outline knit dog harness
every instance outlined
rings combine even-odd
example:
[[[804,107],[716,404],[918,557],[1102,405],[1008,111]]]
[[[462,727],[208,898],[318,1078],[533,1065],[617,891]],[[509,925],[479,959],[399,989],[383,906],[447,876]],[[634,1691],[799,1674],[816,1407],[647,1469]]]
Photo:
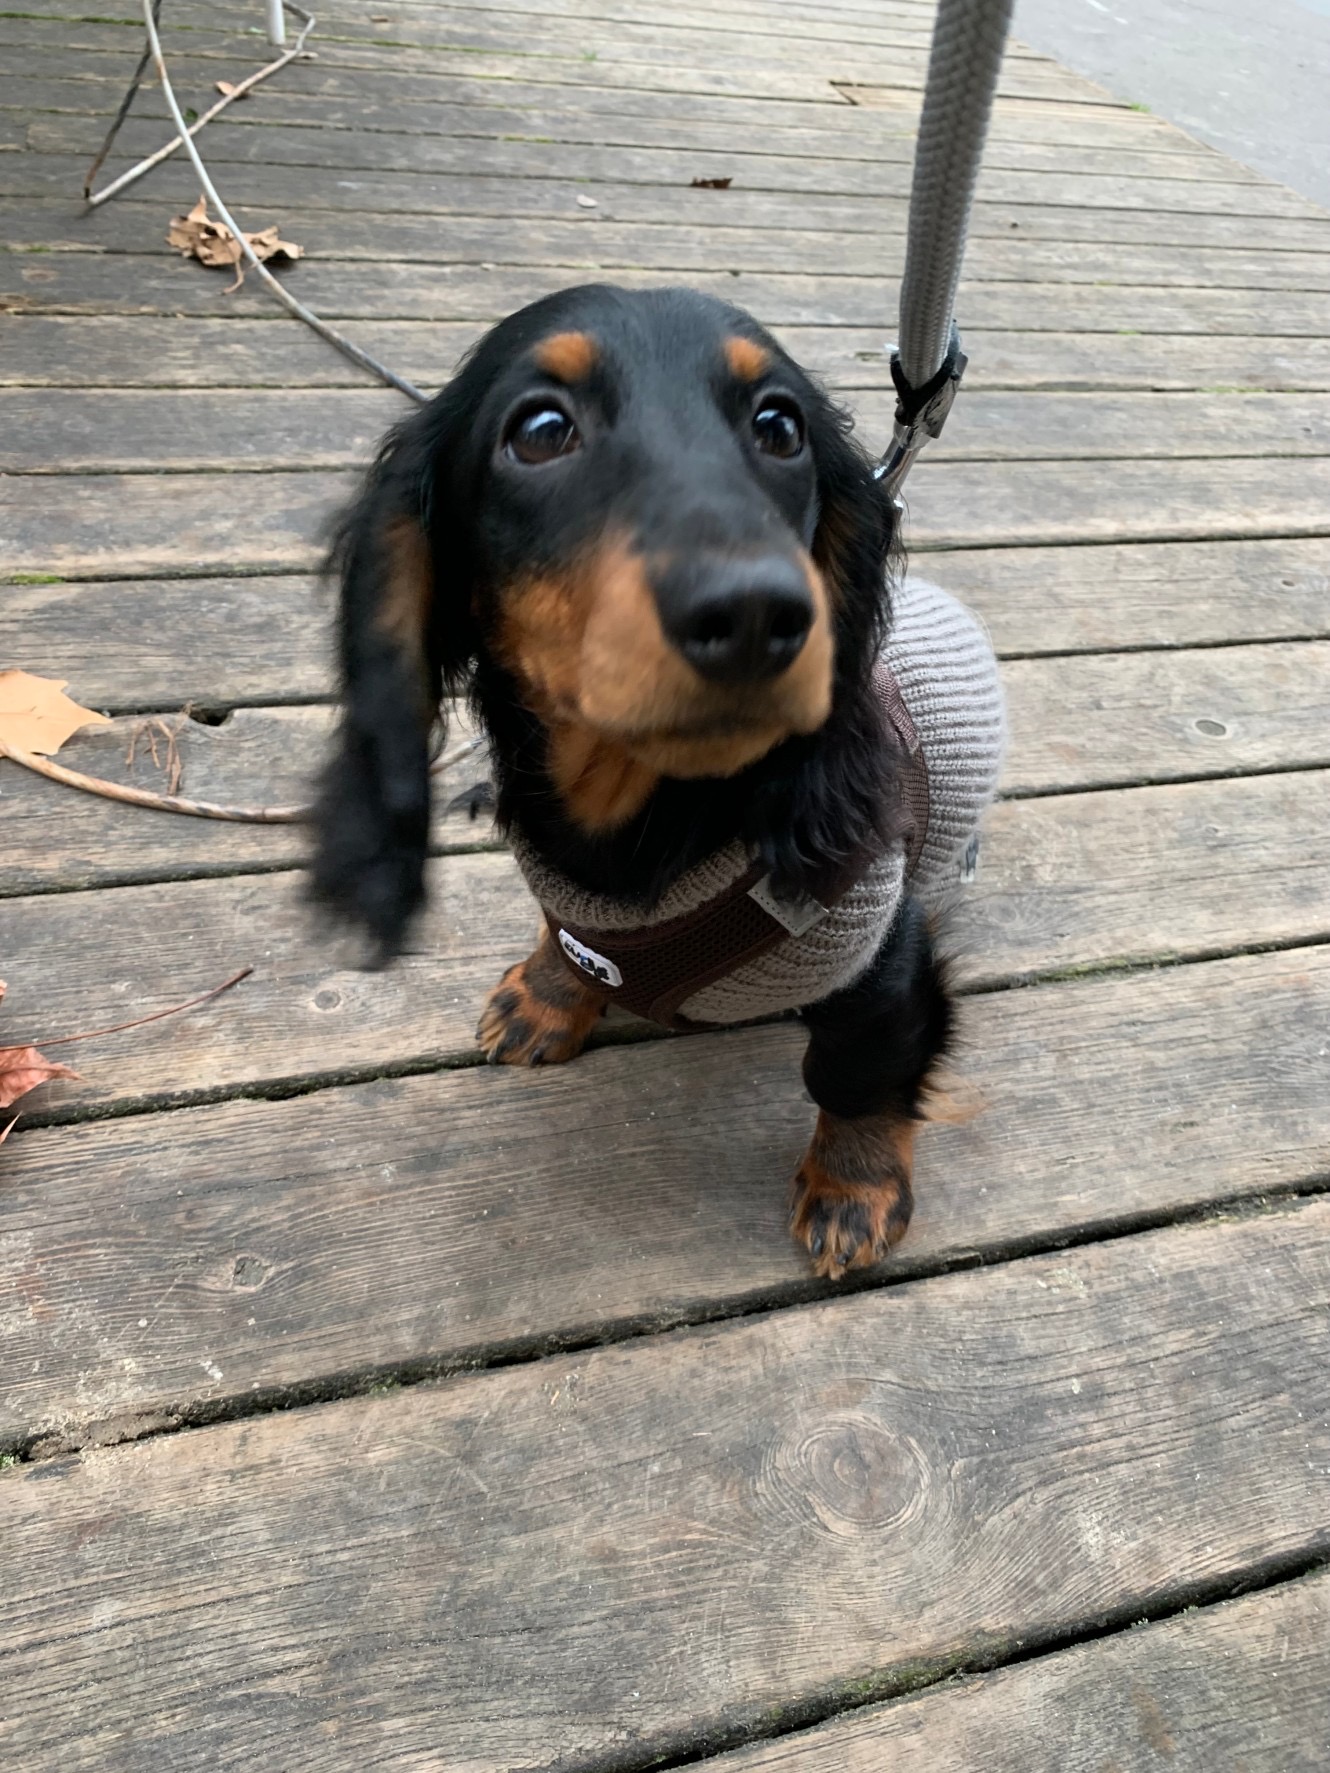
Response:
[[[800,899],[778,899],[771,890],[765,865],[756,860],[734,881],[693,909],[668,920],[629,930],[599,929],[570,924],[542,905],[546,922],[562,957],[574,973],[605,991],[611,1002],[673,1030],[701,1030],[721,1025],[680,1015],[680,1006],[699,991],[761,955],[790,936],[800,936],[820,922],[861,879],[884,852],[872,842],[839,863],[822,867]],[[907,815],[906,878],[911,875],[924,847],[929,825],[929,778],[922,743],[896,679],[885,659],[877,660],[872,681],[879,714],[907,760],[898,786]]]

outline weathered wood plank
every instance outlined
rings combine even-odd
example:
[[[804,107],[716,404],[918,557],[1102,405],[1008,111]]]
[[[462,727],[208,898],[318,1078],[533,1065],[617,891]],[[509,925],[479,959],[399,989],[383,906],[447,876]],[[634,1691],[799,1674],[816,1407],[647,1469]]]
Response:
[[[717,154],[746,188],[807,189],[818,164],[837,191],[902,196],[913,157],[912,134],[899,123],[884,131],[869,124],[858,132],[763,129],[760,135],[736,132],[734,125],[682,121],[579,119],[576,112],[471,108],[455,122],[436,105],[393,101],[395,81],[364,75],[370,91],[330,101],[323,92],[296,94],[280,106],[229,112],[225,160],[254,163],[259,142],[275,136],[273,153],[284,152],[300,140],[299,161],[323,166],[416,165],[478,173],[508,171],[527,176],[606,176],[625,181],[668,182],[688,165],[706,171]],[[1195,180],[1265,190],[1261,177],[1214,153],[1155,150],[1145,144],[1119,153],[1101,139],[1092,145],[998,140],[984,158],[989,172],[1103,176],[1106,152],[1112,151],[1115,177],[1168,181],[1163,197],[1175,198],[1177,182]],[[51,105],[39,105],[36,90],[27,99],[38,112],[27,132],[33,151],[45,154],[79,153],[106,120],[90,114],[88,82],[48,82]],[[117,146],[122,158],[149,152],[170,132],[164,105],[136,107],[133,130]],[[200,107],[216,71],[205,64],[192,68]],[[418,162],[411,155],[421,140],[434,144]]]
[[[478,1067],[336,1088],[278,1103],[247,1101],[14,1134],[6,1154],[6,1234],[0,1276],[22,1304],[9,1327],[12,1380],[0,1412],[0,1441],[86,1428],[123,1414],[167,1412],[394,1365],[429,1366],[649,1320],[658,1325],[805,1291],[806,1271],[786,1237],[784,1187],[807,1137],[812,1114],[797,1081],[803,1035],[788,1026],[594,1051],[569,1069],[524,1075]],[[965,1073],[989,1104],[968,1126],[931,1128],[920,1146],[917,1216],[891,1270],[899,1278],[964,1258],[1115,1231],[1195,1207],[1291,1188],[1318,1174],[1330,1123],[1319,1048],[1330,983],[1326,950],[1314,949],[976,999],[965,1004]],[[170,1025],[212,1088],[268,1088],[330,1074],[324,1058],[335,1041],[344,1077],[370,1066],[442,1063],[475,1004],[464,1001],[482,955],[452,947],[455,978],[342,972],[306,958],[274,992],[275,956],[228,998]],[[86,1071],[129,1065],[145,1037],[174,1076],[171,1038],[144,1029],[83,1049]],[[237,927],[263,921],[251,882],[251,905],[233,907]],[[582,1232],[566,1255],[556,1229],[571,1222]],[[152,1349],[152,1360],[117,1358],[126,1342]],[[267,1073],[253,1077],[253,1040],[270,1056]],[[746,1136],[733,1139],[735,1101],[741,1102]],[[159,1000],[133,982],[135,1008]],[[1033,1058],[1058,1051],[1056,1076]]]
[[[1080,334],[1134,332],[1322,338],[1330,329],[1330,292],[1287,290],[1274,296],[1247,290],[1195,288],[1076,287],[1072,312],[1066,285],[989,282],[961,285],[956,306],[969,335],[995,331],[1057,333],[1074,316]],[[397,265],[310,258],[291,268],[284,281],[324,316],[384,320],[491,321],[554,290],[582,280],[564,267]],[[176,255],[14,254],[0,257],[0,297],[12,310],[216,315],[226,286],[222,277]],[[881,279],[754,271],[697,270],[690,283],[748,309],[772,327],[884,327],[889,306]],[[226,311],[240,317],[272,312],[272,298],[249,284],[225,299]],[[613,281],[630,288],[656,287],[658,272],[616,268]]]
[[[1226,460],[1221,473],[1202,461],[1116,461],[1109,473],[1097,462],[979,463],[933,461],[922,463],[911,478],[906,541],[917,550],[1001,545],[1306,536],[1324,536],[1330,526],[1330,457]],[[36,573],[74,576],[312,571],[322,556],[330,516],[354,483],[352,475],[318,471],[233,476],[204,473],[174,476],[166,505],[158,481],[147,475],[11,476],[0,482],[0,576]]]
[[[202,401],[196,391],[0,391],[0,472],[112,473],[153,471],[170,472],[356,467],[366,465],[387,429],[414,409],[408,399],[391,389],[364,386],[353,391],[210,391]],[[1320,427],[1295,424],[1292,428],[1306,436]]]
[[[1222,1605],[1189,1610],[1181,1616],[833,1721],[824,1727],[737,1751],[703,1764],[715,1773],[881,1773],[885,1757],[893,1773],[969,1773],[981,1766],[995,1773],[1097,1773],[1105,1767],[1142,1768],[1163,1763],[1183,1773],[1228,1766],[1249,1773],[1311,1773],[1323,1762],[1330,1725],[1330,1577],[1322,1573]]]
[[[851,69],[844,55],[817,72],[807,62],[746,51],[741,59],[720,64],[713,42],[672,48],[666,31],[654,47],[640,45],[622,59],[600,50],[610,39],[600,35],[594,51],[578,46],[559,51],[544,47],[511,50],[440,43],[431,47],[424,31],[416,38],[350,41],[323,33],[318,50],[320,61],[334,67],[449,72],[496,81],[529,79],[537,62],[542,78],[573,93],[589,86],[651,91],[734,94],[758,98],[768,95],[815,101],[828,95],[832,75],[845,78]],[[63,46],[84,56],[123,57],[131,45],[126,26],[17,16],[0,14],[0,44],[11,50]],[[1050,62],[1028,57],[1006,57],[997,92],[1005,99],[1032,99],[1106,107],[1116,104],[1104,90]],[[224,32],[195,30],[179,35],[193,57],[231,64],[254,45]],[[893,80],[902,92],[921,91],[927,63],[926,50],[890,52]],[[858,64],[863,51],[856,46],[853,59]],[[838,92],[833,102],[847,102]]]
[[[1330,642],[1008,661],[1003,670],[1011,732],[1004,786],[1009,793],[1044,793],[1055,789],[1103,787],[1146,781],[1156,782],[1330,765]]]
[[[538,59],[518,77],[498,81],[454,73],[414,70],[400,66],[340,70],[321,61],[292,68],[275,104],[259,89],[249,99],[246,117],[288,117],[287,102],[325,96],[332,103],[360,92],[371,110],[388,86],[407,104],[472,108],[480,114],[524,116],[531,113],[560,114],[564,129],[587,117],[648,118],[673,124],[812,129],[822,135],[873,141],[910,134],[917,128],[921,95],[896,91],[891,105],[865,111],[834,84],[807,100],[772,94],[757,98],[721,93],[657,92],[588,87],[579,89],[575,106],[543,74]],[[1119,108],[1000,99],[995,102],[989,140],[995,142],[1022,141],[1078,147],[1099,145],[1124,154],[1170,151],[1193,158],[1208,151],[1161,119]],[[43,89],[55,79],[88,95],[78,109],[113,114],[123,73],[107,58],[93,54],[73,61],[58,48],[27,47],[22,54],[23,67]],[[207,89],[218,72],[214,61],[195,62],[187,44],[172,51],[171,67],[182,101]],[[246,72],[260,61],[258,46],[237,47],[237,67]],[[154,102],[151,88],[142,97],[147,106]]]
[[[436,216],[361,211],[354,206],[358,181],[329,180],[327,191],[310,193],[298,175],[289,175],[303,217],[312,195],[330,198],[298,229],[322,259],[438,262],[445,251],[448,265],[530,265],[579,269],[610,277],[623,268],[684,275],[722,262],[781,272],[790,266],[789,241],[764,228],[617,221],[583,209],[577,218],[529,219],[520,231],[504,220],[469,216],[450,217],[445,244]],[[1153,246],[1023,239],[1010,234],[974,239],[967,252],[966,281],[1059,284],[1070,304],[1080,284],[1182,286],[1261,290],[1330,290],[1330,252],[1247,253],[1231,248]],[[0,200],[0,224],[13,251],[114,252],[128,275],[125,251],[160,253],[163,205],[118,201],[116,208],[91,211],[58,200]],[[881,235],[800,229],[801,251],[827,276],[898,277],[903,267],[905,233]],[[266,172],[252,208],[228,199],[242,224],[254,230],[283,209],[281,193],[268,187],[285,181]],[[182,191],[178,205],[188,208],[192,197]]]
[[[1330,638],[1330,540],[1322,539],[954,551],[924,568],[983,614],[1003,654],[1031,654],[1222,642]]]
[[[201,402],[196,391],[0,389],[0,471],[96,474],[124,471],[213,471],[356,466],[366,463],[387,427],[411,409],[391,390],[361,387],[351,391],[217,389]],[[990,391],[966,389],[930,462],[1060,459],[1089,460],[1330,455],[1330,398],[1323,394],[1174,394]],[[870,449],[890,435],[895,396],[884,389],[854,392],[848,400]]]
[[[254,577],[0,585],[6,665],[76,682],[85,705],[109,712],[198,707],[217,711],[238,704],[309,700],[333,695],[329,596],[311,576]]]
[[[904,199],[908,196],[911,171],[909,159],[834,158],[748,151],[742,143],[726,146],[642,147],[538,140],[534,128],[528,137],[452,137],[428,133],[365,132],[289,126],[277,121],[260,126],[217,120],[208,163],[266,166],[271,156],[290,166],[306,165],[332,169],[450,173],[458,177],[507,177],[686,187],[693,176],[732,176],[744,189]],[[1186,207],[1188,197],[1208,213],[1314,214],[1303,201],[1275,186],[1267,202],[1267,188],[1250,177],[1202,180],[1190,176],[1190,161],[1170,170],[1167,162],[1121,165],[1106,173],[1087,150],[1083,166],[1063,164],[1053,149],[1037,154],[998,157],[983,174],[979,192],[987,202],[1050,203],[1122,206],[1164,211]],[[85,154],[94,151],[105,132],[104,120],[74,114],[42,113],[28,127],[28,145],[39,155]],[[118,154],[130,160],[155,150],[163,138],[163,123],[146,120],[127,123],[117,144]]]
[[[1213,782],[1172,785],[1002,803],[989,816],[980,883],[964,900],[957,928],[983,982],[1030,978],[1053,971],[1201,956],[1272,943],[1330,936],[1330,901],[1324,888],[1330,861],[1330,836],[1319,835],[1330,816],[1330,776],[1310,772]]]
[[[600,146],[667,147],[696,151],[725,150],[745,156],[779,153],[887,163],[910,160],[917,116],[914,110],[875,111],[846,121],[841,107],[811,107],[756,100],[704,103],[704,114],[645,115],[619,98],[617,109],[551,104],[548,89],[523,87],[523,105],[509,81],[487,102],[441,97],[430,77],[307,69],[297,91],[284,87],[276,105],[259,92],[230,120],[251,128],[304,126],[358,132],[368,129],[486,139],[514,138]],[[1012,169],[1102,171],[1105,151],[1111,151],[1121,173],[1216,180],[1232,185],[1258,180],[1258,176],[1175,132],[1128,133],[1099,119],[1123,114],[1079,111],[1075,120],[1022,113],[1014,118],[999,108],[985,150],[988,165]],[[71,69],[60,56],[29,52],[24,55],[25,85],[13,98],[23,114],[112,115],[119,98],[117,84],[94,69]],[[182,105],[203,99],[216,75],[215,64],[175,58],[171,76]],[[164,127],[169,115],[161,98],[149,90],[136,102],[135,117]]]
[[[11,1734],[13,1751],[38,1766],[216,1768],[263,1755],[291,1766],[350,1767],[385,1758],[483,1770],[676,1754],[752,1727],[774,1708],[943,1671],[1106,1616],[1125,1621],[1147,1606],[1326,1545],[1323,1466],[1330,1453],[1324,1314],[1330,1295],[1330,1205],[1318,1203],[1247,1223],[1184,1228],[624,1349],[594,1351],[415,1391],[210,1429],[7,1473],[7,1675],[25,1701]]]
[[[889,252],[891,239],[904,235],[907,207],[904,199],[773,192],[736,187],[722,193],[668,185],[597,184],[595,213],[577,205],[576,196],[589,194],[577,180],[453,177],[410,170],[356,170],[353,175],[316,167],[301,168],[298,175],[274,166],[254,168],[235,162],[225,175],[227,192],[259,209],[365,211],[533,220],[539,224],[560,219],[593,228],[608,220],[654,227],[673,223],[694,230],[720,226],[773,231],[787,239],[792,232],[867,234]],[[1139,205],[1124,209],[980,201],[972,210],[972,238],[1019,239],[1217,248],[1221,250],[1324,252],[1330,245],[1330,218],[1320,211],[1306,218],[1154,209]],[[0,195],[68,203],[80,191],[86,156],[28,154],[11,164],[0,157]],[[192,203],[197,195],[187,173],[174,160],[153,174],[154,188],[170,195],[166,201]],[[126,227],[134,227],[135,203],[146,199],[131,200]]]
[[[207,361],[211,378],[230,387],[366,387],[366,375],[305,329],[270,315],[262,320],[23,315],[2,318],[7,350],[0,357],[0,384],[75,387],[197,387],[198,361]],[[1324,339],[1226,338],[1220,366],[1214,342],[1205,338],[988,332],[972,341],[966,393],[987,389],[1208,391],[1212,395],[1249,391],[1330,391],[1330,345]],[[427,389],[441,384],[483,329],[479,323],[356,322],[353,336],[368,349]],[[882,327],[874,329],[777,328],[780,338],[797,359],[840,391],[890,388],[890,374]],[[1218,371],[1233,379],[1219,388],[1212,380]]]

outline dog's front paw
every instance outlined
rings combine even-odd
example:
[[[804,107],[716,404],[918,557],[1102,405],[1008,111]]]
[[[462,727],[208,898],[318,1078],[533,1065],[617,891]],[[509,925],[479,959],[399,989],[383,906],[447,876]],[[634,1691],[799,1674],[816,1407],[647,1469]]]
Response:
[[[907,1119],[883,1115],[844,1120],[821,1111],[812,1141],[794,1178],[790,1222],[793,1238],[807,1247],[817,1274],[828,1279],[881,1260],[904,1235],[912,1214],[912,1149],[917,1123]]]
[[[580,1053],[605,1008],[606,998],[580,982],[554,950],[548,935],[543,935],[540,946],[527,960],[509,968],[484,1005],[476,1036],[490,1063],[529,1066],[566,1062]]]

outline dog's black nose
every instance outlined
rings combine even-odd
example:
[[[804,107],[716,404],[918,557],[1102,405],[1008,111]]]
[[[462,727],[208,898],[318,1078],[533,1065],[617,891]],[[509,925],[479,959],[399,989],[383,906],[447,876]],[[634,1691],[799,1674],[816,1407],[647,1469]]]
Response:
[[[697,584],[687,602],[666,623],[672,639],[699,674],[711,681],[734,684],[759,682],[782,673],[800,653],[815,617],[807,579],[795,562],[776,557],[727,564]]]

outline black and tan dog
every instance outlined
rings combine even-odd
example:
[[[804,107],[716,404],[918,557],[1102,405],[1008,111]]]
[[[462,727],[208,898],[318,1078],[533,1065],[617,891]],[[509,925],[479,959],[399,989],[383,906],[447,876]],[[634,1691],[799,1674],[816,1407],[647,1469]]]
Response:
[[[648,995],[672,1025],[704,1025],[797,1006],[811,1032],[803,1077],[821,1113],[795,1182],[791,1225],[825,1275],[877,1260],[905,1231],[910,1215],[912,1147],[931,1071],[947,1044],[953,1011],[922,907],[904,877],[924,838],[905,787],[918,737],[881,669],[893,625],[885,574],[893,542],[893,513],[842,413],[747,314],[694,292],[585,286],[547,298],[496,326],[429,406],[392,432],[338,535],[344,720],[320,799],[314,891],[391,955],[421,902],[429,828],[429,743],[444,695],[468,692],[491,745],[499,817],[549,918],[536,952],[504,977],[485,1006],[478,1038],[495,1062],[554,1063],[577,1055],[652,931],[719,943],[714,906],[743,953],[707,957],[680,987],[677,953],[659,962]],[[965,811],[963,840],[992,785],[988,763]],[[781,921],[760,942],[752,919]]]

